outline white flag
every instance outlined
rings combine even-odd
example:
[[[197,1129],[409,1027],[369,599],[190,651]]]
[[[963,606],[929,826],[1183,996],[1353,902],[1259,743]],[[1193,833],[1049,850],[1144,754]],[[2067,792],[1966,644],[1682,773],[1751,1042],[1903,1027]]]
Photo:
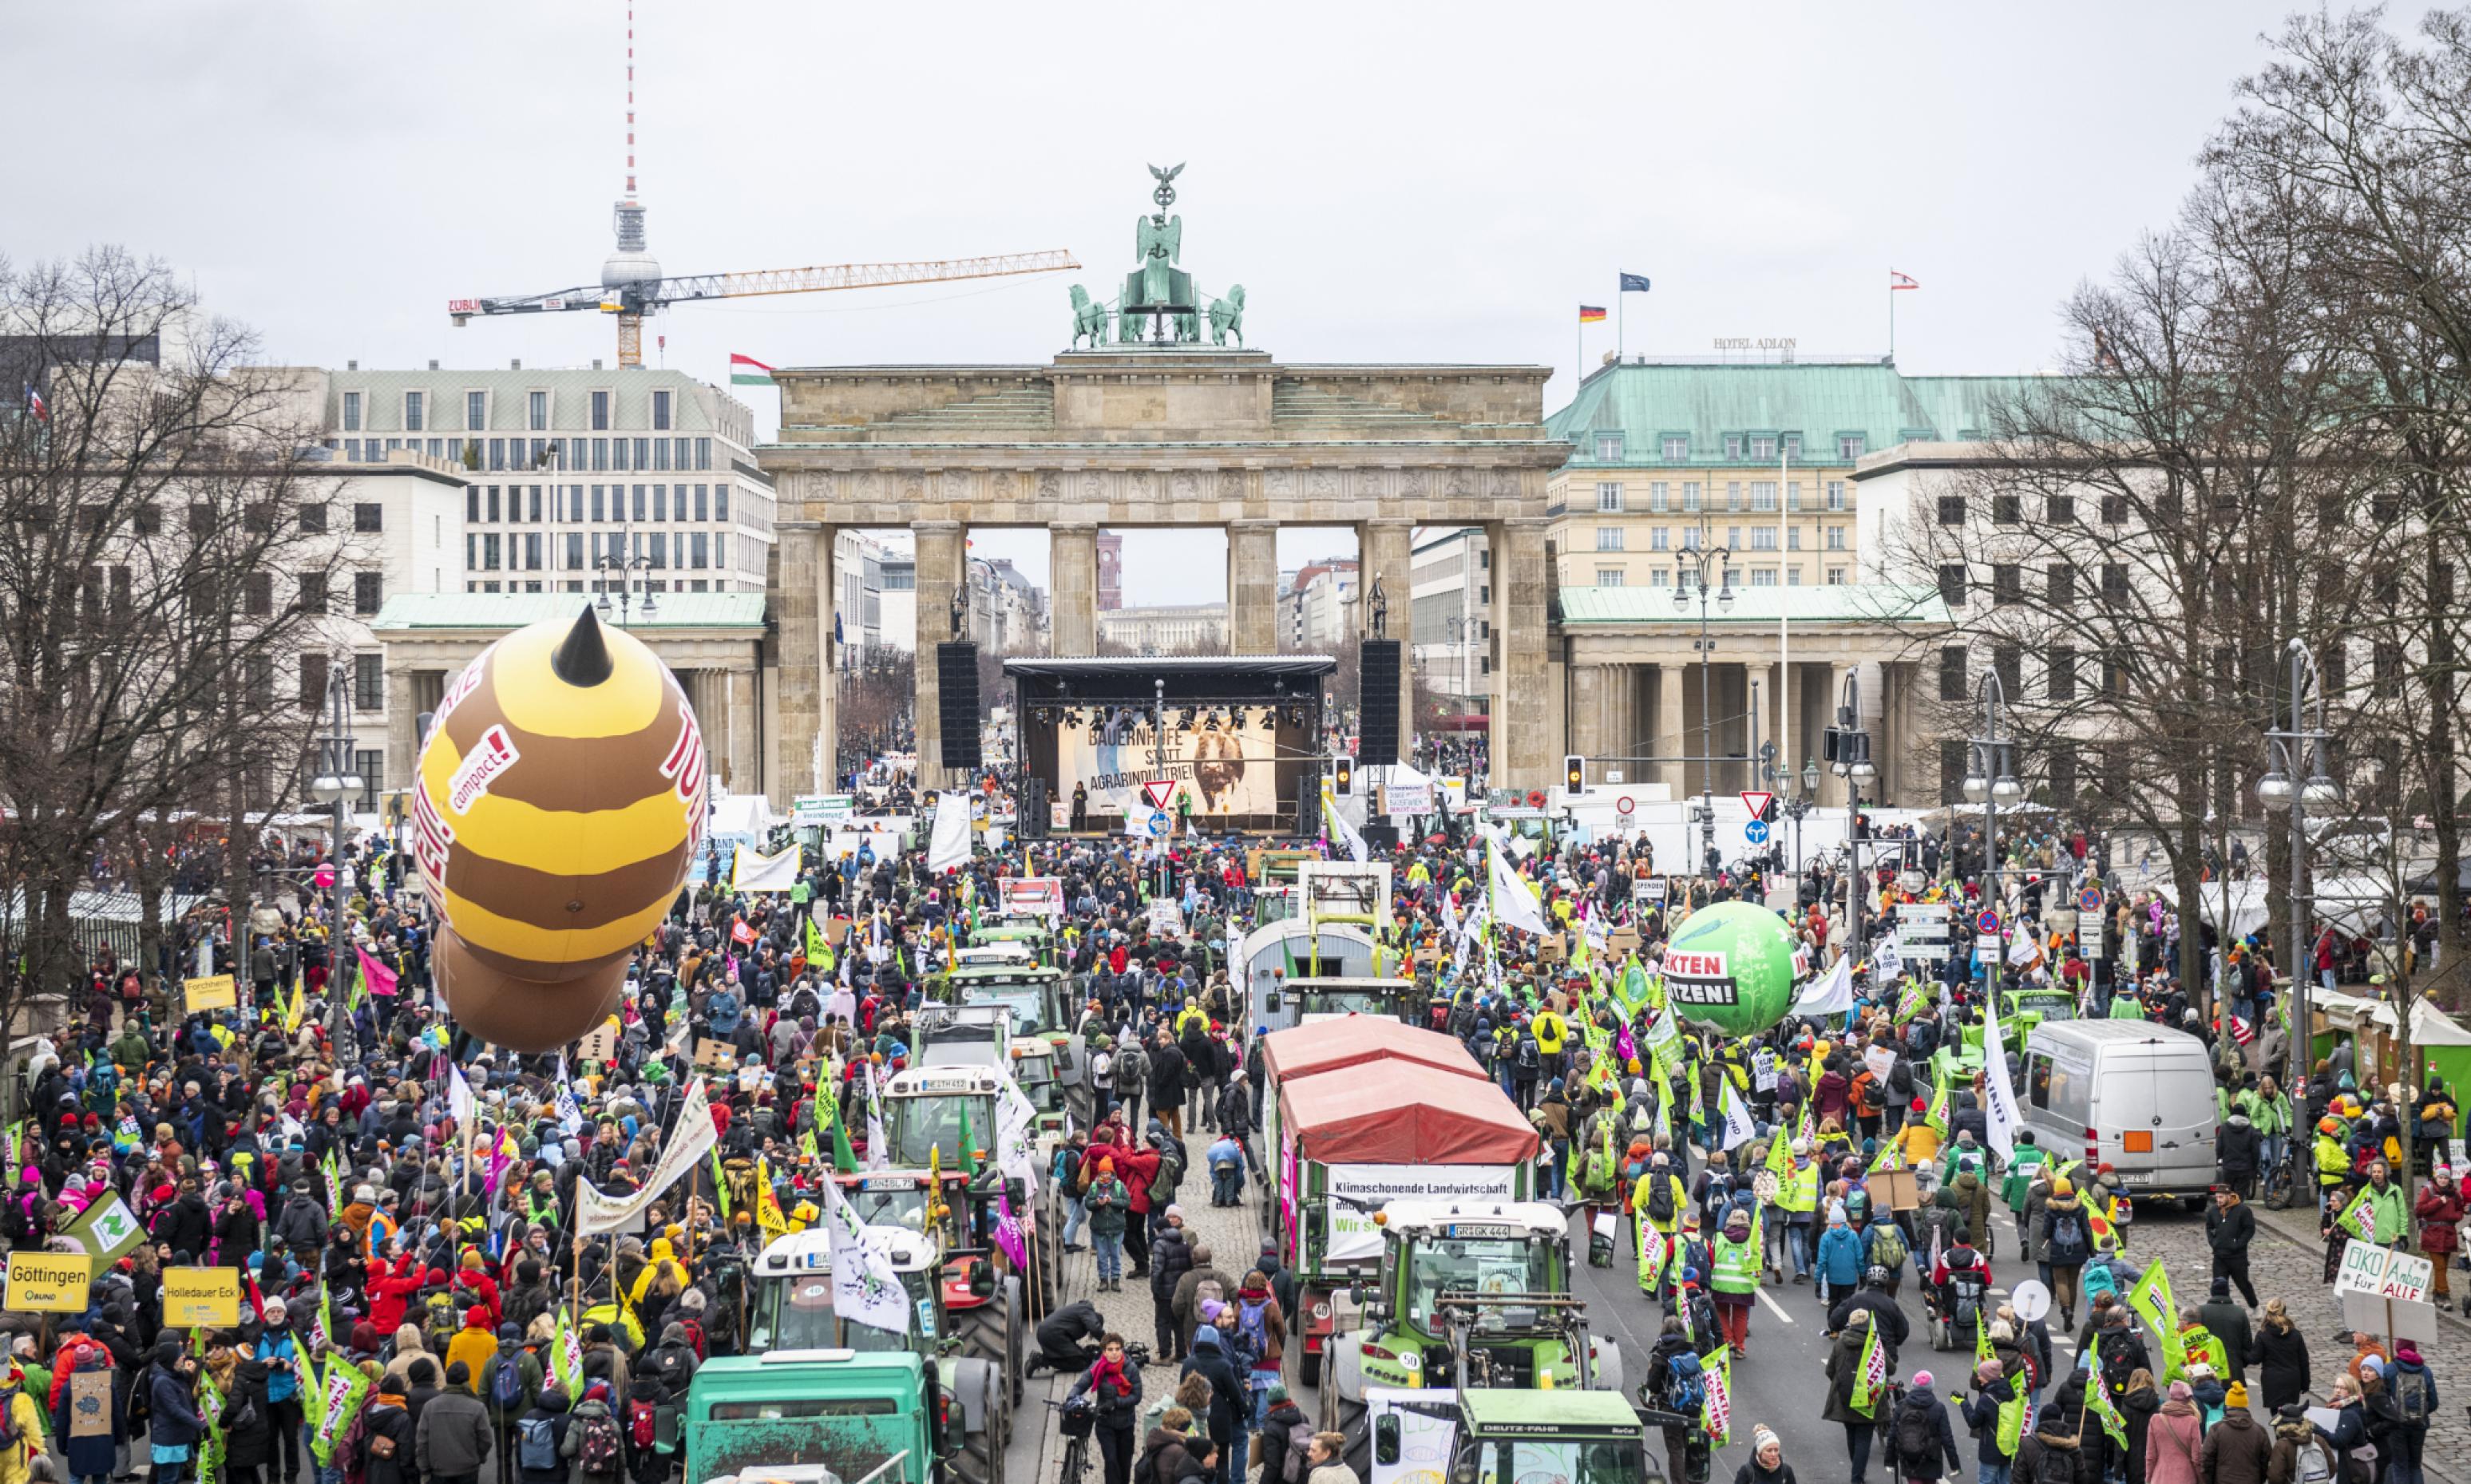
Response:
[[[1839,955],[1828,974],[1813,981],[1795,1001],[1790,1013],[1804,1016],[1819,1016],[1847,1013],[1854,1007],[1855,998],[1852,982],[1850,954]]]
[[[642,1216],[665,1190],[691,1171],[718,1142],[718,1132],[712,1118],[704,1081],[699,1075],[690,1086],[682,1109],[655,1165],[640,1189],[624,1197],[607,1197],[588,1181],[577,1182],[576,1231],[584,1236],[619,1231]]]
[[[459,1065],[450,1064],[450,1111],[457,1123],[460,1137],[468,1141],[471,1135],[477,1110],[475,1096]]]
[[[1740,1147],[1756,1137],[1755,1124],[1735,1092],[1729,1077],[1722,1081],[1721,1110],[1725,1126],[1720,1146],[1730,1151]]]
[[[1340,812],[1330,785],[1325,780],[1322,789],[1323,815],[1328,829],[1346,844],[1353,860],[1359,863],[1367,861],[1369,853],[1367,843],[1362,836]]]
[[[1872,956],[1872,982],[1874,987],[1893,983],[1902,976],[1903,968],[1901,954],[1892,935],[1881,939]]]
[[[2022,1126],[2006,1060],[2002,1028],[1995,1011],[1987,1018],[1983,1041],[1983,1061],[1987,1128],[1992,1148],[2004,1164],[2012,1158],[2014,1129]]]
[[[889,1166],[889,1146],[882,1120],[874,1062],[865,1062],[868,1159],[869,1168],[883,1168]]]
[[[2007,954],[2007,963],[2013,967],[2023,967],[2033,964],[2040,955],[2039,944],[2030,933],[2018,932],[2012,941]]]
[[[554,1108],[562,1127],[568,1135],[577,1134],[585,1124],[575,1095],[565,1058],[561,1051],[557,1064],[555,1084]]]
[[[909,1306],[899,1274],[882,1246],[863,1227],[833,1180],[820,1181],[825,1193],[824,1213],[830,1235],[833,1304],[837,1318],[896,1333],[906,1333],[909,1328]]]
[[[1488,852],[1490,893],[1493,899],[1492,908],[1496,920],[1504,925],[1541,935],[1548,931],[1539,899],[1524,880],[1512,870],[1496,843]]]
[[[939,795],[932,820],[927,866],[930,873],[967,865],[971,857],[970,803],[966,792],[949,791]]]
[[[1446,886],[1442,893],[1441,915],[1446,934],[1450,941],[1457,942],[1464,934],[1464,928],[1456,908],[1454,899]]]

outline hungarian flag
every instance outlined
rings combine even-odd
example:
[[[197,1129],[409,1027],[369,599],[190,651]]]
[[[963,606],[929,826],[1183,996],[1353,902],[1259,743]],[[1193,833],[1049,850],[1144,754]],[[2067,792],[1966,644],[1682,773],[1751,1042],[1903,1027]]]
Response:
[[[1918,289],[1918,282],[1911,276],[1892,269],[1890,272],[1890,292]]]
[[[1579,308],[1579,320],[1583,323],[1600,322],[1607,318],[1608,311],[1600,306],[1590,306],[1582,304]]]
[[[731,380],[733,385],[771,385],[773,381],[773,367],[742,354],[733,353],[730,358]]]

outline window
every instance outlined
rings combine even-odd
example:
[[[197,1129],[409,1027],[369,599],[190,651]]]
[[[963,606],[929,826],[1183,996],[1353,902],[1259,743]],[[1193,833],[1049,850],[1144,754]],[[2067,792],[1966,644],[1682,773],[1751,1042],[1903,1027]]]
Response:
[[[651,440],[639,437],[631,440],[633,448],[632,457],[632,467],[639,472],[647,470],[650,467],[649,447]]]
[[[2046,599],[2051,607],[2060,610],[2072,609],[2075,605],[2075,592],[2074,570],[2071,564],[2054,563],[2046,567]]]
[[[1673,575],[1668,569],[1658,568],[1649,573],[1649,585],[1655,587],[1666,587],[1671,585]]]
[[[316,709],[323,703],[330,677],[330,657],[323,652],[310,651],[301,654],[298,667],[299,688],[298,699],[303,708]]]
[[[1725,545],[1729,550],[1737,552],[1744,549],[1744,544],[1741,538],[1741,528],[1737,526],[1727,527],[1727,536]]]
[[[2059,645],[2050,650],[2047,667],[2047,687],[2049,699],[2055,702],[2073,702],[2077,695],[2077,654],[2073,646]]]
[[[1798,587],[1802,585],[1802,568],[1798,564],[1786,568],[1787,585]]]
[[[342,396],[342,425],[345,432],[360,432],[362,425],[362,393],[358,391],[345,391]]]
[[[638,483],[631,486],[632,520],[639,524],[647,520],[647,485]]]
[[[1827,585],[1845,585],[1847,580],[1847,569],[1841,567],[1829,567],[1826,572],[1826,579]]]
[[[1698,551],[1701,546],[1701,530],[1694,527],[1684,527],[1683,530],[1683,551]]]
[[[488,442],[488,468],[493,471],[502,471],[507,468],[506,444],[507,440],[501,438],[490,438]]]
[[[364,813],[375,811],[383,789],[384,751],[377,749],[356,750],[354,772],[363,780],[363,789],[358,803]]]
[[[1826,550],[1838,552],[1846,550],[1846,536],[1847,528],[1841,526],[1830,526],[1825,529]]]
[[[1742,455],[1742,437],[1738,435],[1726,435],[1723,438],[1724,459],[1729,461],[1739,461]]]
[[[2071,494],[2052,494],[2046,497],[2046,523],[2054,525],[2070,525],[2076,523],[2075,500]]]
[[[1760,512],[1775,512],[1777,507],[1777,484],[1774,482],[1754,482],[1750,485],[1751,495],[1751,509]]]
[[[1750,550],[1773,552],[1777,549],[1776,528],[1767,526],[1759,526],[1751,529]]]
[[[2013,494],[1994,494],[1992,498],[1991,518],[1994,524],[2010,525],[2021,522],[2021,497]]]
[[[245,506],[243,511],[243,530],[253,534],[272,534],[276,523],[272,502],[253,501]]]
[[[362,440],[355,438],[344,440],[345,460],[353,462],[363,461],[363,449]]]
[[[694,487],[694,520],[700,523],[709,519],[708,508],[708,485],[698,484]]]
[[[698,570],[709,566],[708,532],[698,530],[691,533],[692,565]]]
[[[1601,482],[1596,484],[1597,508],[1600,513],[1619,513],[1623,507],[1623,485],[1616,482]]]
[[[189,507],[189,533],[194,540],[206,540],[214,535],[218,525],[217,512],[211,504],[200,501],[193,501]]]
[[[132,527],[135,533],[142,536],[159,535],[162,528],[162,515],[160,506],[153,501],[138,503],[133,508]]]
[[[587,467],[595,471],[605,471],[609,468],[608,446],[609,440],[604,438],[590,439],[590,457]],[[579,462],[577,468],[587,466]]]
[[[2400,645],[2387,641],[2378,641],[2372,647],[2372,694],[2379,698],[2393,698],[2400,694],[2403,667],[2403,656]]]
[[[528,570],[540,570],[542,566],[542,534],[534,531],[524,533],[524,545],[526,560],[523,565]]]
[[[698,437],[694,440],[695,448],[695,466],[698,471],[709,471],[712,467],[712,439],[708,437]]]
[[[356,652],[353,657],[353,706],[358,711],[377,711],[384,707],[383,653],[373,651]]]
[[[322,503],[301,504],[297,508],[298,528],[303,534],[322,534],[328,530],[328,506]]]
[[[1944,602],[1952,607],[1962,606],[1965,602],[1967,586],[1967,569],[1964,563],[1941,564],[1938,570],[1938,583],[1940,595]]]
[[[671,426],[671,391],[664,389],[655,389],[651,394],[652,420],[651,425],[655,430],[668,431]]]
[[[2100,502],[2100,517],[2102,524],[2116,525],[2126,523],[2129,513],[2127,497],[2121,495],[2104,495]]]
[[[1625,573],[1623,568],[1600,568],[1595,569],[1595,586],[1609,588],[1625,586]]]
[[[2022,601],[2021,566],[2012,563],[1993,564],[1992,601],[1994,604],[2009,604]]]
[[[590,519],[597,523],[605,521],[604,493],[607,486],[600,484],[590,485]]]
[[[2011,644],[1994,646],[1992,653],[1993,668],[1999,676],[2003,694],[2011,697],[2021,698],[2023,695],[2020,647]]]
[[[537,524],[542,520],[542,486],[532,484],[530,488],[529,503],[529,521]],[[554,486],[552,486],[552,498],[554,503]]]
[[[563,533],[563,545],[564,553],[562,565],[566,570],[578,571],[584,568],[583,542],[583,532],[571,531]]]
[[[1939,696],[1942,701],[1965,701],[1967,697],[1966,670],[1966,655],[1963,648],[1944,648],[1940,650]]]
[[[1966,523],[1965,497],[1943,495],[1937,498],[1937,511],[1938,523],[1943,527],[1961,527]]]
[[[1837,447],[1840,459],[1850,461],[1860,459],[1865,453],[1866,436],[1859,434],[1839,434],[1837,437]]]
[[[1689,457],[1689,440],[1687,436],[1667,435],[1662,439],[1662,457],[1665,461],[1674,463],[1686,462]]]
[[[1830,511],[1844,511],[1847,507],[1847,483],[1844,480],[1826,482],[1825,508]]]
[[[377,614],[383,606],[384,580],[382,572],[365,570],[354,573],[354,613],[362,617]]]
[[[1725,508],[1731,511],[1740,511],[1743,507],[1742,484],[1738,482],[1728,482],[1726,487],[1726,502]]]
[[[329,581],[327,574],[320,572],[310,572],[297,575],[298,606],[304,613],[325,613],[329,605]]]
[[[596,390],[590,393],[590,427],[595,431],[607,431],[610,426],[610,393],[605,390]]]
[[[2063,809],[2074,806],[2079,792],[2077,753],[2074,743],[2055,742],[2050,746],[2048,767],[2050,794],[2053,804]]]
[[[481,390],[466,391],[465,432],[484,432],[487,425],[486,406],[487,393]]]
[[[1802,549],[1802,530],[1798,525],[1787,529],[1787,549],[1798,552]]]
[[[1793,481],[1786,485],[1785,508],[1793,513],[1802,510],[1802,486],[1800,481]]]
[[[2125,693],[2127,681],[2127,668],[2124,655],[2116,649],[2105,652],[2102,663],[2101,689],[2104,696],[2118,697]]]
[[[1766,462],[1775,460],[1777,456],[1777,441],[1774,436],[1762,436],[1753,437],[1750,441],[1752,459],[1755,461]]]
[[[1618,552],[1624,550],[1624,529],[1617,527],[1597,527],[1596,531],[1596,550],[1600,552]]]
[[[655,484],[651,486],[652,496],[652,519],[655,523],[668,521],[668,487],[664,484]]]
[[[403,426],[406,432],[423,431],[424,425],[424,393],[416,390],[404,392],[404,407]]]
[[[1694,513],[1700,511],[1702,507],[1701,484],[1697,482],[1684,482],[1683,485],[1683,503],[1682,509],[1686,513]]]
[[[486,486],[486,521],[493,523],[498,522],[501,517],[501,486]]]
[[[1939,745],[1940,801],[1942,805],[1952,805],[1963,801],[1962,781],[1968,769],[1969,762],[1968,743],[1963,740],[1942,740]]]
[[[2125,563],[2106,563],[2103,569],[2102,589],[2104,600],[2108,602],[2123,604],[2129,598],[2129,570]]]
[[[1782,451],[1787,459],[1799,459],[1801,456],[1802,441],[1799,433],[1783,436],[1782,442]]]
[[[1770,567],[1753,568],[1750,574],[1750,585],[1753,587],[1773,587],[1778,585],[1778,569]]]
[[[479,566],[483,570],[493,571],[501,569],[501,536],[494,531],[482,535],[481,560]]]
[[[660,438],[649,439],[652,456],[651,467],[656,470],[668,470],[671,465],[671,440]]]
[[[549,427],[549,392],[534,389],[528,394],[528,427],[533,431],[546,431]]]
[[[1668,551],[1669,531],[1667,528],[1658,527],[1651,530],[1651,550],[1659,552]]]
[[[272,612],[272,575],[265,572],[249,572],[243,577],[244,614],[250,617],[270,617]]]

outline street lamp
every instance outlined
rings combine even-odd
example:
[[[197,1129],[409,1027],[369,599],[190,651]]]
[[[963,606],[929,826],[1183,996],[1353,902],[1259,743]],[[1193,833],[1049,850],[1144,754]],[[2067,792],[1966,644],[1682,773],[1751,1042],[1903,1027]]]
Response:
[[[2007,718],[2008,700],[1996,667],[1986,670],[1975,687],[1981,734],[1968,740],[1968,770],[1962,787],[1968,800],[1983,805],[1985,812],[1985,900],[1992,910],[2005,913],[1996,834],[1997,811],[2001,805],[2014,806],[2024,798],[2024,789],[2013,773],[2014,742]],[[1999,980],[2005,954],[1995,943],[1986,969],[1987,1005],[1990,1014],[1997,1015]]]
[[[629,620],[633,603],[633,573],[638,570],[649,571],[651,563],[647,556],[624,557],[605,554],[594,559],[594,570],[598,573],[618,572],[620,590],[616,620],[623,627]],[[648,622],[658,617],[655,596],[647,577],[642,601],[643,617]],[[600,616],[605,620],[611,617],[612,610],[606,579],[596,582],[599,591],[596,601]]]
[[[2312,807],[2328,808],[2340,803],[2341,788],[2324,771],[2324,755],[2328,739],[2321,677],[2303,640],[2294,637],[2287,646],[2291,726],[2282,728],[2281,695],[2274,697],[2276,726],[2266,733],[2268,770],[2256,785],[2260,800],[2270,809],[2288,809],[2291,816],[2290,970],[2293,995],[2291,1027],[2285,1053],[2286,1083],[2296,1084],[2309,1031],[2309,972],[2305,954],[2309,922],[2307,811]],[[2294,1132],[2290,1140],[2294,1194],[2305,1187],[2308,1142]],[[2409,1005],[2397,1005],[2397,1016],[2408,1014]],[[2294,781],[2303,770],[2308,774],[2304,782]]]
[[[1718,547],[1698,553],[1695,557],[1684,552],[1681,571],[1696,570],[1697,581],[1689,586],[1677,585],[1673,600],[1676,612],[1687,612],[1690,586],[1696,586],[1700,614],[1700,636],[1693,647],[1700,656],[1702,701],[1702,798],[1698,811],[1703,841],[1702,868],[1712,880],[1716,867],[1712,800],[1712,723],[1709,679],[1712,641],[1708,634],[1710,598],[1706,587],[1709,564],[1716,563],[1721,588],[1712,601],[1718,615],[1730,614],[1735,601],[1730,590],[1730,547]]]
[[[1864,944],[1863,910],[1866,890],[1859,854],[1860,791],[1863,785],[1878,776],[1871,760],[1870,736],[1859,724],[1861,713],[1857,672],[1848,671],[1845,677],[1835,727],[1824,729],[1822,742],[1832,771],[1846,782],[1847,789],[1847,827],[1848,935],[1846,952],[1857,961]]]
[[[328,685],[329,733],[320,740],[321,766],[308,785],[313,797],[333,810],[332,875],[328,939],[329,976],[328,982],[330,1044],[340,1057],[346,974],[344,959],[344,854],[349,800],[365,789],[365,781],[355,772],[355,741],[348,729],[348,655],[339,651],[330,661]]]
[[[1820,778],[1817,762],[1807,759],[1800,774],[1789,769],[1779,770],[1775,764],[1777,749],[1773,742],[1761,745],[1761,773],[1764,786],[1776,794],[1782,813],[1792,821],[1795,829],[1794,872],[1799,875],[1802,859],[1801,821],[1815,806]]]

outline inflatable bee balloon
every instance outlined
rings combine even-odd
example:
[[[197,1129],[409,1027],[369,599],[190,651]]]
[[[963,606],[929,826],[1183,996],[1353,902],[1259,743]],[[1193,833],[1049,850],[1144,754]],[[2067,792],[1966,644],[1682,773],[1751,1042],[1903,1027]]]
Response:
[[[696,719],[674,676],[643,644],[622,630],[604,629],[588,603],[577,618],[538,623],[506,636],[475,658],[447,690],[420,756],[414,802],[416,857],[427,891],[443,916],[431,959],[450,1011],[465,1029],[490,1043],[524,1052],[552,1051],[594,1027],[615,1009],[630,953],[668,912],[701,844],[706,800],[704,749]]]

